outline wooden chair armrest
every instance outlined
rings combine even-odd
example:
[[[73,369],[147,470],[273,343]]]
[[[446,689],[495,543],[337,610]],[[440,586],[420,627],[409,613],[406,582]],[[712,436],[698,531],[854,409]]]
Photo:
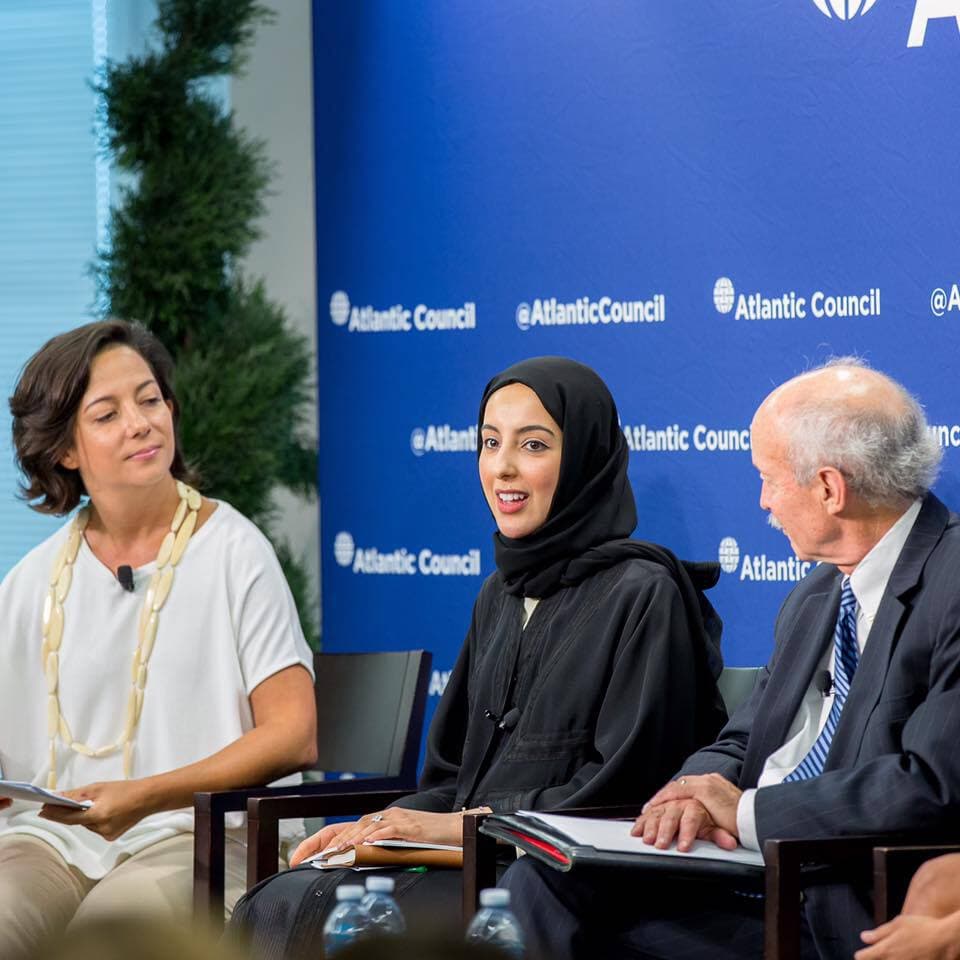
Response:
[[[874,912],[877,925],[885,923],[901,911],[911,879],[918,868],[927,860],[948,854],[960,852],[960,844],[934,844],[890,845],[889,840],[873,849]]]
[[[210,919],[219,930],[223,916],[225,876],[225,815],[229,812],[243,811],[250,796],[270,790],[290,789],[263,787],[211,792],[199,792],[194,794],[194,849],[193,896],[195,916],[204,920]]]
[[[846,876],[857,873],[869,874],[874,845],[890,841],[891,837],[866,835],[806,840],[794,839],[789,840],[771,839],[765,842],[763,850],[765,865],[765,960],[799,960],[800,912],[804,870],[816,867],[830,867]]]
[[[479,906],[479,895],[481,890],[496,885],[496,840],[481,833],[479,828],[488,814],[465,814],[463,821],[463,924],[468,924]],[[642,804],[582,807],[551,811],[559,814],[595,818],[629,818],[639,815]]]
[[[294,798],[296,803],[308,803],[315,799],[321,804],[327,798],[333,804],[346,797],[354,798],[343,803],[353,803],[344,812],[366,812],[357,797],[381,798],[390,793],[390,799],[382,802],[381,806],[412,791],[416,785],[404,779],[377,778],[314,782],[278,787],[265,786],[214,792],[199,792],[194,795],[195,838],[193,895],[195,916],[211,922],[219,930],[223,922],[225,874],[225,814],[247,810],[249,801],[255,797],[279,801],[288,797]],[[339,809],[330,808],[314,812],[312,807],[309,813],[282,813],[280,817],[337,815]],[[248,857],[248,876],[251,871]]]
[[[316,791],[282,796],[254,796],[247,801],[247,889],[279,871],[279,820],[292,818],[360,815],[378,810],[412,793],[410,788],[357,789],[364,781],[339,781],[344,786],[352,786],[353,790],[337,790],[324,794]]]

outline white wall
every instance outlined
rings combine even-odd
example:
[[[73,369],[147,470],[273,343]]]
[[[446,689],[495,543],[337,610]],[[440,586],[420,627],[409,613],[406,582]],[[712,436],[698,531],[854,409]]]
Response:
[[[260,26],[245,75],[232,81],[230,97],[238,123],[255,137],[265,140],[274,171],[265,216],[260,224],[263,234],[246,259],[245,273],[263,278],[270,297],[284,306],[291,326],[308,338],[315,355],[316,325],[311,13],[309,0],[274,0],[275,22]],[[276,530],[286,537],[295,554],[303,558],[311,575],[315,595],[319,598],[319,503],[305,504],[281,491],[276,498],[282,514]],[[316,435],[316,404],[312,405],[310,429]]]

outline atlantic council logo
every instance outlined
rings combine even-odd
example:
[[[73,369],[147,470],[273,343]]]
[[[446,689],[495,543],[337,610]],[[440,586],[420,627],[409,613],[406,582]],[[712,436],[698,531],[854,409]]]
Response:
[[[713,299],[716,310],[722,314],[726,314],[730,312],[733,307],[735,298],[735,291],[732,281],[727,277],[721,277],[716,280],[713,291]]]
[[[850,20],[857,16],[864,16],[875,4],[877,0],[813,0],[814,4],[825,16],[842,20]]]
[[[515,311],[515,317],[517,325],[520,330],[525,332],[529,329],[531,312],[530,304],[526,302],[521,302],[517,307]]]
[[[338,290],[331,295],[329,308],[331,320],[336,326],[345,326],[350,333],[395,333],[473,330],[477,327],[476,304],[472,301],[466,301],[462,306],[450,307],[434,307],[421,303],[410,309],[401,304],[396,304],[380,309],[370,305],[352,305],[346,292]]]
[[[469,549],[463,553],[440,553],[429,548],[411,549],[404,547],[396,549],[382,550],[376,547],[357,546],[352,535],[346,531],[341,531],[335,536],[333,544],[334,557],[338,565],[347,568],[355,574],[415,576],[481,576],[481,554],[478,548]]]
[[[342,291],[337,291],[332,294],[329,307],[331,319],[334,324],[338,326],[343,326],[349,318],[350,310],[350,303],[348,295]]]
[[[960,32],[960,0],[915,0],[907,41],[907,48],[916,48],[924,46],[928,24],[932,20],[954,20]],[[811,0],[817,9],[826,17],[832,20],[850,21],[859,20],[875,6],[877,0]]]
[[[739,546],[735,538],[727,536],[720,541],[718,552],[718,560],[722,571],[726,573],[733,573],[738,569],[740,557]]]
[[[554,297],[536,299],[519,303],[515,310],[515,320],[518,328],[525,332],[537,327],[618,326],[661,323],[665,321],[665,294],[657,293],[647,299],[629,300],[620,299],[605,295],[595,299],[588,296],[581,296],[572,301],[564,301]]]
[[[342,531],[336,535],[334,542],[334,555],[336,560],[339,565],[346,567],[351,565],[353,561],[355,550],[355,544],[353,538],[349,532]]]
[[[721,539],[718,549],[718,560],[722,571],[727,574],[736,575],[739,581],[762,582],[798,582],[806,576],[815,564],[810,561],[802,561],[794,554],[784,558],[770,557],[766,553],[752,554],[741,550],[738,540],[731,536],[726,536]]]
[[[932,20],[939,20],[950,19],[954,20],[958,31],[960,31],[960,0],[916,0],[908,36],[907,46],[912,48],[924,46],[928,22]]]
[[[718,313],[725,316],[732,312],[734,320],[786,320],[805,319],[810,316],[820,319],[867,317],[879,317],[881,313],[881,288],[875,287],[850,293],[816,289],[809,293],[792,290],[772,294],[763,291],[737,292],[730,277],[720,276],[713,286],[713,303]]]
[[[960,424],[932,424],[928,425],[928,432],[936,441],[941,448],[955,448],[960,447]]]
[[[428,696],[439,696],[444,693],[452,671],[450,669],[444,670],[436,669],[432,671],[428,692]]]
[[[947,289],[940,287],[935,288],[930,294],[930,305],[931,313],[937,317],[942,317],[946,312],[960,311],[960,285],[954,283]]]
[[[410,436],[410,448],[415,457],[421,457],[429,453],[476,453],[478,444],[477,426],[473,425],[460,429],[455,428],[448,424],[437,424],[425,427],[417,427],[412,430]]]
[[[694,425],[673,423],[662,426],[654,426],[643,423],[628,423],[620,425],[630,452],[657,453],[686,453],[693,451],[700,453],[720,453],[749,451],[751,447],[749,427],[720,427],[699,423]]]

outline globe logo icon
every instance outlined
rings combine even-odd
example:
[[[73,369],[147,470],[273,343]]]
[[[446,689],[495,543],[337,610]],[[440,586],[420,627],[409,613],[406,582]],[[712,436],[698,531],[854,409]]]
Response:
[[[342,291],[337,291],[332,294],[329,305],[331,320],[335,325],[340,326],[344,325],[349,317],[350,309],[350,302],[347,294]]]
[[[735,291],[732,281],[726,277],[719,277],[715,283],[713,290],[713,299],[716,310],[722,314],[727,314],[732,310],[735,297]]]
[[[877,0],[813,0],[814,4],[825,16],[842,20],[850,20],[859,14],[861,16],[868,12],[875,4]]]
[[[336,535],[334,542],[334,556],[338,564],[345,567],[350,566],[353,560],[355,552],[355,544],[353,538],[349,532],[342,531]]]
[[[735,573],[738,567],[740,558],[740,551],[737,541],[732,537],[724,537],[719,544],[718,557],[719,564],[722,570],[727,573]]]

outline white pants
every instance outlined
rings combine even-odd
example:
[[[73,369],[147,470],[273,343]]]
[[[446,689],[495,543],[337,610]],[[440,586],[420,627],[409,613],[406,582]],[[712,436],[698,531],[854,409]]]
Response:
[[[7,834],[0,838],[0,956],[6,960],[30,951],[39,941],[74,924],[115,914],[134,914],[190,920],[193,908],[193,833],[158,841],[118,864],[100,880],[91,879],[65,861],[53,847],[32,835]],[[245,888],[245,847],[228,839],[226,843],[225,901],[228,914]]]

